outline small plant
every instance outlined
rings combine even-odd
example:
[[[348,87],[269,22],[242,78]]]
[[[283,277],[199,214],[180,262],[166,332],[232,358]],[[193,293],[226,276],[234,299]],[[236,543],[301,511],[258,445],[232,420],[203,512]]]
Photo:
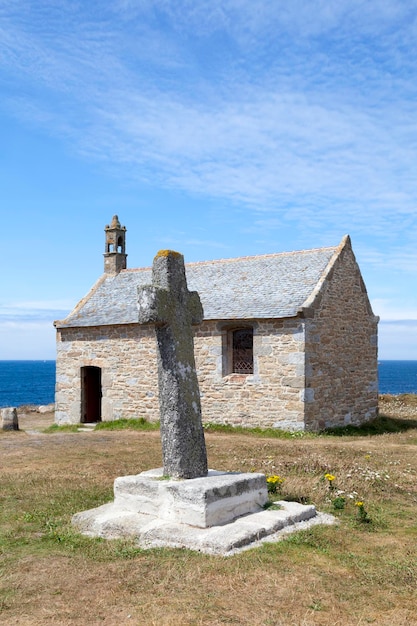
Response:
[[[268,492],[272,494],[276,494],[280,487],[284,481],[285,480],[281,477],[277,475],[270,475],[272,476],[268,476],[266,480],[267,484]]]
[[[337,496],[337,497],[333,499],[332,503],[335,510],[342,510],[345,508],[346,504],[346,500],[344,496]]]
[[[264,510],[268,510],[272,511],[276,510],[280,510],[282,509],[282,505],[277,502],[269,501],[267,502],[266,502],[264,506],[263,505]]]
[[[324,608],[323,607],[321,600],[314,600],[309,606],[309,608],[315,611],[320,611]]]
[[[362,501],[358,501],[354,503],[357,508],[357,512],[358,516],[357,518],[360,523],[370,523],[371,519],[368,514],[365,508],[364,502]]]
[[[329,481],[328,482],[329,488],[330,490],[334,490],[335,487],[334,482],[336,477],[333,475],[329,473],[326,473],[324,476],[325,480]]]

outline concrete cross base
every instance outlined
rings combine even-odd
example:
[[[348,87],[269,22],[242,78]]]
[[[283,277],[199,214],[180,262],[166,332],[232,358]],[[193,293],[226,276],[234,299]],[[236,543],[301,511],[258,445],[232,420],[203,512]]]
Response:
[[[260,511],[268,499],[265,475],[256,473],[232,473],[209,470],[207,476],[182,480],[164,478],[162,467],[133,476],[120,477],[115,480],[114,486],[115,506],[133,512],[150,514],[162,520],[204,528],[221,525],[249,513]]]
[[[264,475],[216,472],[210,469],[208,477],[184,480],[163,479],[161,470],[152,470],[138,475],[117,478],[114,485],[115,497],[114,502],[74,515],[71,523],[84,534],[112,539],[126,537],[135,537],[142,548],[159,547],[180,547],[211,554],[228,555],[246,547],[250,547],[266,539],[273,540],[283,533],[298,529],[307,523],[333,523],[333,517],[317,514],[315,506],[283,501],[278,502],[279,509],[262,508],[267,499]]]

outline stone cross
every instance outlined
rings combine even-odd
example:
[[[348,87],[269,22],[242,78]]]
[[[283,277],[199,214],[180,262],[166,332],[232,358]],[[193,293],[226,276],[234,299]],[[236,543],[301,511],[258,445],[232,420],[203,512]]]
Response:
[[[201,417],[201,409],[199,389],[195,365],[192,325],[200,323],[203,318],[203,310],[198,293],[188,291],[183,256],[177,252],[166,250],[158,252],[153,262],[152,275],[152,284],[138,288],[138,323],[154,323],[157,343],[158,372],[161,436],[163,459],[163,474],[175,478],[195,478],[207,475],[207,457]]]

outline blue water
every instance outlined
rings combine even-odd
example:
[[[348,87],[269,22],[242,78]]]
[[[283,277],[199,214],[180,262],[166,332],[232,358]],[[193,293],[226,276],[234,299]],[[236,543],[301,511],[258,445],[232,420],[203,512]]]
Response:
[[[42,405],[54,403],[55,371],[55,361],[0,361],[0,407],[28,405]],[[412,393],[417,394],[417,361],[386,361],[379,361],[379,393],[398,395],[404,393]]]
[[[379,383],[379,392],[383,394],[390,394],[397,395],[405,393],[410,393],[417,394],[417,361],[409,361],[385,360],[378,363]]]
[[[54,402],[55,372],[55,361],[49,360],[47,361],[0,361],[0,407],[18,406],[25,405],[46,405]]]

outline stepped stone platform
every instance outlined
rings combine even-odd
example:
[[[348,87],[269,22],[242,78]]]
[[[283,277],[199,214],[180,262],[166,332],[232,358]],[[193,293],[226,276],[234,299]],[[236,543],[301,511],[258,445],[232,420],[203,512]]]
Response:
[[[116,478],[114,485],[114,501],[91,510],[75,514],[72,519],[73,525],[86,535],[108,538],[134,537],[142,548],[161,547],[185,548],[210,554],[229,555],[241,549],[255,545],[267,539],[274,540],[281,533],[296,530],[307,523],[332,523],[332,517],[318,514],[314,506],[284,501],[277,503],[278,509],[263,508],[268,499],[264,474],[221,472],[209,469],[208,476],[185,480],[164,478],[162,467],[136,475]]]

